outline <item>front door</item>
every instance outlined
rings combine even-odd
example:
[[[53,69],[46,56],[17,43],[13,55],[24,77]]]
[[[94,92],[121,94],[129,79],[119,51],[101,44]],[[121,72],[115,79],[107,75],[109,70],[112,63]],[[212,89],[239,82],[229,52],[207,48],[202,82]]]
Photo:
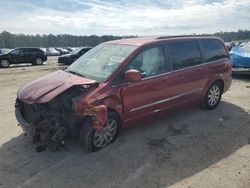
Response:
[[[164,79],[164,75],[167,71],[163,49],[161,46],[155,46],[143,50],[143,51],[132,60],[126,68],[126,70],[135,69],[140,71],[143,77],[141,81],[128,83],[124,84],[122,90],[124,116],[125,114],[127,121],[153,112],[158,109],[158,102],[164,98],[162,83]]]
[[[23,49],[17,49],[11,52],[11,58],[13,63],[24,63],[25,61],[25,57]]]

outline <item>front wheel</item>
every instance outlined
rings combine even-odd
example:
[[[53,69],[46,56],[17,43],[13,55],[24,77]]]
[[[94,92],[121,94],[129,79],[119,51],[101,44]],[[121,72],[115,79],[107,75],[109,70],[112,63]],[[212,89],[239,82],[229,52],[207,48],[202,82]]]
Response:
[[[221,99],[222,94],[223,90],[222,92],[222,87],[220,83],[218,82],[214,82],[209,88],[207,92],[205,97],[204,98],[204,107],[209,110],[215,109],[219,104]]]
[[[93,152],[103,148],[104,147],[111,143],[115,141],[115,140],[118,136],[120,131],[120,121],[118,116],[114,113],[109,113],[108,115],[108,119],[106,123],[103,127],[105,132],[101,133],[97,133],[93,126],[93,123],[92,118],[88,118],[85,122],[81,129],[79,136],[80,143],[84,150],[88,152]]]
[[[0,65],[1,67],[6,68],[10,66],[10,62],[6,59],[2,59],[4,60],[1,60]]]

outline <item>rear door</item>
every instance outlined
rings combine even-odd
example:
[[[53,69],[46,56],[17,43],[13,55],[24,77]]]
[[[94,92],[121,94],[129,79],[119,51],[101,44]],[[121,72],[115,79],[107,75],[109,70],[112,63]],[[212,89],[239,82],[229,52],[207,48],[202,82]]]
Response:
[[[168,42],[165,46],[165,51],[167,62],[169,63],[171,71],[165,78],[165,80],[163,88],[165,96],[165,104],[167,108],[198,98],[201,96],[202,91],[206,84],[209,77],[209,69],[204,68],[202,65],[203,60],[202,57],[199,42],[198,40],[191,39],[187,40],[180,40]]]
[[[167,71],[167,67],[165,61],[164,52],[162,46],[152,46],[152,47],[142,50],[129,64],[125,69],[128,70],[134,69],[138,70],[142,73],[143,77],[141,81],[128,83],[124,84],[122,89],[123,103],[123,108],[127,121],[153,112],[158,109],[159,105],[158,102],[164,98],[163,89],[161,83],[164,78],[164,75]]]
[[[25,48],[24,50],[24,54],[23,61],[26,63],[33,62],[35,58],[36,54],[35,49],[29,48]]]

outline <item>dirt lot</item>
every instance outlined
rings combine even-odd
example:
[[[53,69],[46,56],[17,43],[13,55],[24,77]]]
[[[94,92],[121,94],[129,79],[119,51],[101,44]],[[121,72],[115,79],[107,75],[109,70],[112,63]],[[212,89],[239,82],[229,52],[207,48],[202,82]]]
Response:
[[[61,68],[56,63],[56,58],[50,58],[47,64],[43,66],[17,66],[7,69],[0,69],[0,166],[0,187],[128,187],[193,187],[201,187],[205,188],[218,187],[250,187],[250,78],[235,78],[229,92],[224,95],[221,105],[214,111],[205,111],[197,107],[189,108],[170,116],[164,115],[143,125],[123,131],[117,141],[106,148],[95,153],[85,153],[80,147],[77,140],[69,140],[67,146],[70,151],[62,150],[55,153],[48,150],[40,153],[36,152],[29,136],[24,136],[21,129],[17,124],[14,114],[14,104],[18,88],[29,81]]]

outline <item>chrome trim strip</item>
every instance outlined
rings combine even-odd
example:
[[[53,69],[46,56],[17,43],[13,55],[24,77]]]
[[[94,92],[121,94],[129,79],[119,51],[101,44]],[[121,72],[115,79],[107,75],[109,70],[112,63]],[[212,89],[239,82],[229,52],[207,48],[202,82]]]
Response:
[[[171,97],[161,100],[153,102],[154,103],[150,103],[146,105],[145,105],[129,110],[129,112],[133,112],[139,110],[149,107],[159,104],[173,100],[179,98],[183,96],[188,95],[192,93],[194,93],[202,90],[204,88],[197,88],[199,89],[195,89],[181,94]]]

